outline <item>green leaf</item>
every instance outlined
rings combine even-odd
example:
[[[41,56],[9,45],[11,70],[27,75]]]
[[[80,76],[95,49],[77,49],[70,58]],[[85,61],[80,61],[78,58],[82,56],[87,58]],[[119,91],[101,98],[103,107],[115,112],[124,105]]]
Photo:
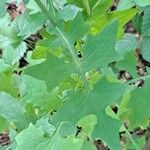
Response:
[[[150,44],[150,27],[149,29],[150,23],[150,8],[149,10],[150,7],[147,7],[144,12],[144,15],[142,25],[142,32],[143,36],[142,47],[142,55],[146,60],[150,61],[149,54],[150,56],[149,46],[150,46],[149,42]]]
[[[64,10],[60,10],[57,15],[59,16],[56,16],[60,19],[64,20],[66,22],[70,20],[73,20],[76,16],[79,11],[81,11],[81,9],[80,8],[75,6],[76,5],[67,5],[62,9]]]
[[[81,119],[77,124],[79,127],[82,127],[82,130],[80,134],[79,132],[79,136],[83,137],[82,136],[84,137],[86,134],[87,137],[91,137],[92,134],[95,126],[97,123],[97,119],[95,115],[88,115],[90,116],[86,116]]]
[[[4,16],[7,12],[6,7],[6,0],[1,0],[0,5],[0,18]]]
[[[98,0],[92,8],[92,14],[89,18],[90,20],[95,21],[97,20],[97,22],[99,18],[107,14],[108,9],[110,8],[112,4],[112,0]]]
[[[136,5],[135,4],[134,0],[120,0],[118,4],[117,10],[122,10],[131,8]]]
[[[90,141],[86,141],[85,143],[84,141],[83,148],[82,146],[81,150],[96,150],[96,146],[91,142]]]
[[[41,29],[46,21],[46,18],[44,14],[39,12],[39,13],[34,14],[30,14],[30,11],[27,11],[21,15],[17,17],[13,23],[14,28],[16,27],[19,33],[18,32],[18,36],[28,37],[29,36],[32,34],[36,33],[39,29]]]
[[[46,61],[40,64],[30,67],[29,67],[25,70],[25,74],[27,74],[34,77],[39,79],[42,80],[46,81],[46,82],[48,89],[51,89],[59,85],[61,81],[65,79],[67,76],[71,74],[74,67],[74,65],[69,63],[65,63],[62,59],[58,58],[55,56],[49,53],[47,58]]]
[[[139,32],[141,35],[142,27],[142,21],[143,19],[142,14],[136,14],[134,18],[132,20],[133,26],[137,32]]]
[[[53,125],[49,123],[49,118],[42,118],[38,120],[37,121],[35,125],[35,127],[37,127],[38,129],[38,127],[42,128],[42,131],[50,136],[50,137],[53,136],[53,132],[54,133],[56,129],[55,130],[55,126],[53,126]]]
[[[29,1],[26,6],[30,11],[31,9],[31,14],[35,14],[39,12],[41,12],[41,10],[36,3],[35,0],[27,0]],[[42,3],[46,6],[47,6],[47,1],[45,0],[41,0]]]
[[[17,97],[19,93],[19,90],[17,84],[15,82],[15,78],[11,75],[13,74],[7,73],[0,73],[0,91],[3,91],[8,93],[14,96],[15,97]]]
[[[8,127],[8,123],[6,119],[0,116],[0,132],[1,132],[5,131]]]
[[[148,124],[148,122],[150,114],[150,110],[146,108],[149,106],[149,90],[150,80],[149,78],[145,78],[147,79],[144,82],[144,84],[142,88],[138,88],[134,90],[131,94],[131,96],[129,100],[127,101],[126,106],[126,107],[129,111],[129,113],[126,113],[129,119],[131,127],[136,127],[142,125],[147,126]]]
[[[145,36],[144,38],[143,36],[142,47],[142,54],[143,58],[149,61],[150,61],[150,57],[148,56],[150,56],[150,52],[149,48],[150,44],[150,36]]]
[[[110,63],[118,59],[118,55],[114,48],[115,46],[116,41],[117,27],[117,21],[114,21],[107,26],[106,26],[104,30],[95,36],[89,35],[87,38],[85,46],[83,52],[83,68],[86,70],[90,70],[96,68],[96,69],[98,68],[107,67],[109,63]]]
[[[89,28],[89,27],[85,21],[81,13],[78,13],[78,14],[74,20],[68,24],[67,37],[71,43],[72,44],[74,45],[75,41],[79,39],[80,38],[81,38],[88,32]]]
[[[10,69],[10,66],[5,63],[1,58],[0,61],[0,73],[4,72]]]
[[[127,9],[132,7],[136,5],[135,4],[139,6],[144,7],[150,5],[150,1],[148,0],[120,0],[118,6],[118,8],[116,9],[120,10]]]
[[[21,150],[19,149],[26,150],[35,150],[38,145],[43,142],[47,140],[44,137],[43,133],[41,129],[37,128],[31,124],[30,124],[28,128],[23,130],[23,131],[19,133],[16,137],[17,146],[15,150]]]
[[[60,24],[58,28],[54,28],[50,26],[48,28],[48,32],[51,34],[55,34],[57,36],[57,40],[55,41],[53,45],[58,43],[58,42],[64,47],[68,49],[68,43],[72,49],[73,45],[74,46],[76,40],[77,40],[82,37],[87,33],[89,28],[87,24],[84,20],[82,14],[79,12],[75,18],[71,21],[67,23],[66,28],[66,30],[64,26]],[[66,42],[67,39],[67,44]],[[80,21],[80,25],[79,23]]]
[[[137,72],[136,67],[137,61],[135,56],[133,52],[131,52],[126,55],[125,56],[123,60],[119,61],[116,63],[116,67],[121,70],[125,70],[125,71],[129,72],[132,77],[137,77]]]
[[[23,75],[22,77],[22,81],[24,84],[23,86],[25,87],[24,91],[25,91],[24,93],[23,100],[27,102],[25,103],[30,103],[34,105],[32,106],[37,106],[44,110],[46,110],[48,112],[54,110],[55,110],[61,105],[61,101],[58,95],[58,91],[56,90],[55,90],[50,93],[48,93],[46,84],[45,83],[45,82],[32,77],[27,75]]]
[[[119,142],[118,132],[121,125],[120,121],[111,118],[106,115],[105,110],[106,107],[111,104],[117,102],[118,99],[124,94],[128,87],[123,84],[119,83],[114,83],[108,82],[108,80],[104,78],[103,77],[96,85],[93,91],[85,93],[70,93],[67,100],[65,101],[63,106],[58,111],[54,116],[53,120],[54,122],[61,121],[69,121],[75,124],[78,121],[83,117],[87,115],[93,114],[96,115],[97,119],[97,125],[95,126],[94,133],[94,137],[99,137],[107,143],[109,147],[110,148],[115,150],[120,149]],[[112,134],[113,136],[113,141],[112,138]]]
[[[83,144],[84,140],[79,138],[76,138],[75,135],[68,136],[64,138],[63,137],[62,138],[60,134],[61,130],[65,129],[64,128],[63,124],[65,124],[63,123],[61,124],[60,124],[56,131],[54,133],[52,137],[45,142],[41,143],[36,149],[36,150],[40,150],[42,149],[47,150],[51,149],[58,150],[63,150],[61,149],[65,150],[69,149],[70,150],[81,150],[81,148]]]
[[[6,119],[7,121],[12,122],[21,122],[19,121],[23,120],[24,109],[20,102],[18,102],[18,100],[14,98],[10,95],[4,92],[0,92],[0,116]]]
[[[115,48],[118,53],[122,56],[123,56],[130,52],[130,51],[134,51],[136,49],[137,45],[138,42],[136,37],[135,36],[135,35],[128,33],[123,37],[123,39],[118,40],[116,43]]]
[[[37,128],[37,127],[31,124],[30,124],[28,128],[23,130],[23,131],[16,136],[16,140],[17,144],[16,150],[21,150],[19,149],[26,150],[42,150],[40,149],[46,150],[53,149],[58,150],[67,149],[76,150],[80,150],[82,146],[83,142],[83,140],[82,139],[78,139],[73,136],[70,136],[66,138],[62,138],[59,134],[59,133],[61,126],[55,131],[51,137],[52,138],[48,138],[44,137],[44,133],[41,128]],[[44,125],[46,124],[42,124],[42,127],[46,126]]]
[[[0,48],[3,49],[3,53],[2,56],[5,62],[11,65],[13,65],[18,61],[19,61],[20,58],[23,57],[23,56],[25,52],[27,47],[26,48],[26,43],[24,42],[23,41],[22,37],[18,36],[18,31],[15,25],[11,24],[12,25],[6,25],[8,24],[4,25],[2,24],[0,27]]]
[[[58,150],[63,150],[61,149],[65,150],[69,149],[70,150],[80,150],[82,146],[83,142],[83,140],[82,139],[78,139],[73,136],[65,138],[61,139],[63,138],[61,138],[56,134],[52,139],[48,140],[44,143],[40,144],[35,150],[40,150],[42,149],[47,150],[51,149]]]
[[[143,36],[150,36],[150,30],[149,25],[150,27],[150,7],[147,7],[144,12],[144,15],[142,25],[142,32]]]
[[[142,7],[144,7],[150,5],[150,1],[148,0],[134,0],[136,4]]]
[[[94,33],[94,34],[102,30],[104,27],[105,26],[111,22],[112,20],[117,19],[118,21],[118,30],[117,37],[122,37],[122,36],[124,32],[123,27],[127,22],[133,18],[138,11],[136,8],[131,8],[131,9],[120,11],[115,11],[107,13],[105,16],[99,18],[100,21],[93,22],[92,25],[92,33]]]
[[[17,62],[18,62],[20,58],[24,56],[24,54],[26,51],[27,47],[25,42],[23,42],[19,41],[22,42],[18,44],[17,42],[17,45],[15,47],[11,45],[6,46],[4,49],[3,56],[3,60],[8,64],[13,65]]]

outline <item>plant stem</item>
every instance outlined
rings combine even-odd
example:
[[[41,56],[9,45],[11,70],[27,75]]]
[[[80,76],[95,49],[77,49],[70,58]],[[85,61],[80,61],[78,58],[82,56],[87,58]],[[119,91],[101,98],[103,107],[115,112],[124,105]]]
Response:
[[[46,8],[40,0],[35,0],[35,1],[42,11],[44,14],[45,12],[46,17],[47,17],[54,27],[56,27],[57,26],[55,22]]]
[[[85,75],[80,65],[79,59],[78,59],[76,54],[73,48],[70,43],[70,42],[66,37],[61,30],[53,20],[51,16],[46,8],[41,2],[40,0],[35,0],[35,1],[40,8],[45,14],[49,20],[56,29],[58,31],[59,35],[63,40],[66,45],[71,56],[74,61],[77,68],[78,72],[80,75],[83,81],[84,85],[87,91],[89,89],[88,87],[88,83],[85,77]]]
[[[57,30],[62,38],[66,44],[66,45],[68,48],[68,50],[74,61],[77,67],[78,71],[79,75],[80,74],[86,88],[88,91],[88,84],[85,78],[84,72],[83,71],[80,65],[79,59],[78,59],[76,54],[70,43],[67,38],[66,38],[58,27],[56,27]]]
[[[56,13],[54,8],[53,5],[53,0],[48,0],[51,10],[52,8],[53,16],[56,17]]]
[[[124,129],[129,138],[135,149],[136,150],[140,150],[134,139],[125,126],[124,125]]]
[[[94,6],[93,5],[92,11],[98,6],[101,1],[102,0],[98,0]]]
[[[88,0],[83,0],[83,3],[86,10],[88,16],[92,15],[91,14],[91,12],[89,2]]]

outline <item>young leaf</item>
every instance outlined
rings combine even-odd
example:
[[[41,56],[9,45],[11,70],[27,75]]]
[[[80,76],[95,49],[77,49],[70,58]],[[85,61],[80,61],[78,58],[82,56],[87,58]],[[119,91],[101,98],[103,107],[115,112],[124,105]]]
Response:
[[[120,37],[118,38],[122,37],[124,32],[123,27],[126,23],[134,17],[138,11],[136,8],[131,8],[131,9],[120,11],[115,11],[108,13],[104,16],[99,18],[100,21],[93,22],[92,25],[92,33],[96,33],[102,30],[104,26],[105,26],[111,22],[112,20],[117,19],[118,21],[118,30],[117,37]]]

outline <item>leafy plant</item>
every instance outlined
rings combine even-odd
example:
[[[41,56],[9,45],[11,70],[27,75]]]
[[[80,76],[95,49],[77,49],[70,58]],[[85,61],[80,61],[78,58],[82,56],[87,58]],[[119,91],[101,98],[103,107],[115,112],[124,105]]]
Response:
[[[144,134],[140,138],[134,131],[137,127],[148,132],[150,112],[148,108],[149,106],[149,69],[150,65],[149,58],[149,40],[150,22],[149,20],[150,4],[148,0],[143,1],[139,0],[120,0],[116,10],[112,10],[112,0],[80,0],[76,1],[72,0],[24,0],[23,2],[19,0],[14,1],[16,5],[24,4],[27,9],[12,21],[6,7],[13,2],[10,0],[3,0],[0,6],[1,10],[0,21],[0,47],[2,50],[0,61],[0,131],[9,133],[11,142],[8,146],[3,146],[2,149],[22,150],[53,150],[95,150],[101,147],[107,147],[112,150],[129,149],[141,149],[145,145]],[[125,33],[126,24],[130,21],[132,23],[133,33]],[[138,72],[141,69],[145,69],[143,75]],[[137,68],[138,63],[140,63],[144,66]],[[37,40],[31,40],[31,37],[37,37]]]

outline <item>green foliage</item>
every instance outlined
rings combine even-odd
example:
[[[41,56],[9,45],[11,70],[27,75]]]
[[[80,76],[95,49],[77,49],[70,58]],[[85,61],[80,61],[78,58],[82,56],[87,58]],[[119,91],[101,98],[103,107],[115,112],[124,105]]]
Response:
[[[136,70],[136,66],[139,59],[135,54],[135,49],[141,49],[142,61],[146,62],[149,67],[150,54],[149,50],[150,36],[150,4],[149,0],[120,0],[116,10],[111,10],[112,0],[48,0],[23,0],[27,10],[12,20],[6,9],[8,4],[12,2],[11,0],[3,0],[0,4],[0,105],[0,132],[4,132],[8,131],[11,139],[11,144],[2,148],[17,150],[97,150],[96,146],[107,146],[110,150],[131,149],[142,149],[145,143],[144,138],[130,133],[123,124],[128,124],[128,129],[133,130],[138,127],[148,128],[150,115],[149,106],[149,95],[150,81],[149,70],[146,76],[140,77]],[[127,72],[132,76],[132,80],[125,82],[120,80],[119,71]],[[133,23],[136,34],[132,33],[124,33],[126,25],[129,21]],[[135,86],[140,79],[144,79],[144,85],[140,88]],[[14,0],[13,2],[19,5],[22,0]],[[119,139],[119,133],[125,140]],[[104,145],[97,143],[100,139]],[[32,41],[35,37],[38,39]],[[118,109],[117,113],[114,108]]]

